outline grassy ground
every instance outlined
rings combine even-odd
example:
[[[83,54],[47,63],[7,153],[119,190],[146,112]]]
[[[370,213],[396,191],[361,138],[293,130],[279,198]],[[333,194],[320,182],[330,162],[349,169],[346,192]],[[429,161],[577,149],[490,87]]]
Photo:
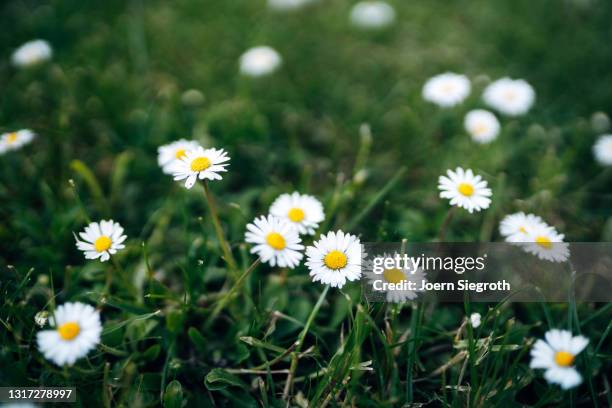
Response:
[[[277,195],[297,189],[321,198],[328,216],[320,231],[339,228],[361,235],[363,241],[434,241],[449,205],[438,198],[437,179],[447,168],[459,165],[479,170],[493,187],[493,206],[480,214],[457,213],[446,238],[451,241],[498,241],[497,224],[503,215],[520,210],[538,213],[573,241],[611,241],[612,175],[594,162],[590,149],[597,135],[590,121],[594,111],[612,112],[611,6],[602,1],[394,1],[399,24],[380,33],[363,33],[348,26],[349,1],[322,1],[301,12],[281,15],[269,12],[262,1],[114,1],[6,1],[0,7],[0,76],[0,130],[28,127],[41,135],[23,150],[0,156],[0,367],[0,385],[76,385],[82,406],[177,406],[180,397],[190,406],[285,406],[284,395],[292,405],[428,406],[610,406],[610,338],[612,311],[609,304],[366,304],[356,283],[321,297],[325,287],[312,283],[304,266],[289,271],[259,265],[239,288],[222,257],[201,186],[187,191],[157,168],[156,147],[182,137],[228,150],[233,161],[223,181],[211,184],[225,232],[242,272],[254,259],[243,242],[245,224],[264,212]],[[34,315],[53,304],[77,300],[100,306],[104,324],[102,345],[74,367],[63,371],[45,360],[36,349]],[[481,105],[480,91],[492,79],[507,75],[526,79],[537,89],[537,105],[523,118],[502,121],[502,134],[492,145],[476,146],[462,131],[463,114]],[[565,393],[528,368],[528,347],[550,327],[570,328],[592,340],[578,365],[586,380],[581,387]],[[112,218],[124,225],[129,240],[114,264],[84,261],[72,237],[91,219]],[[473,80],[473,95],[459,108],[443,111],[422,101],[420,90],[426,78],[447,70],[465,73]],[[272,76],[253,81],[237,74],[237,59],[244,50],[259,43],[273,46],[283,55],[284,67]],[[9,65],[10,52],[23,42],[40,36],[55,46],[52,63],[21,72]],[[460,328],[465,315],[476,309],[486,316],[480,329]],[[100,296],[109,267],[116,275],[110,297]],[[365,137],[361,124],[370,124],[372,138]]]

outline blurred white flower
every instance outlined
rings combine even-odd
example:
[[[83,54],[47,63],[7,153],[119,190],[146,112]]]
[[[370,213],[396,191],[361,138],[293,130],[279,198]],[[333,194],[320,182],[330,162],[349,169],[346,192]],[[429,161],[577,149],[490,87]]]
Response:
[[[593,147],[593,152],[596,159],[599,163],[605,166],[612,166],[612,134],[606,134],[599,137]]]
[[[324,219],[324,213],[322,203],[311,195],[302,195],[296,191],[291,194],[282,194],[273,202],[270,208],[270,214],[287,221],[297,230],[299,234],[308,234],[313,235],[315,230]]]
[[[486,104],[503,114],[510,116],[519,116],[525,114],[532,106],[535,100],[535,92],[531,85],[521,79],[516,80],[506,77],[497,80],[487,86],[484,91],[483,98]]]
[[[565,236],[557,232],[555,228],[545,224],[541,225],[533,225],[525,236],[522,246],[525,251],[534,255],[541,259],[554,262],[565,262],[569,257],[569,245],[563,241]]]
[[[478,328],[481,324],[481,317],[480,313],[472,313],[469,318],[471,326],[474,328]]]
[[[38,347],[45,357],[60,366],[67,365],[73,365],[76,360],[83,357],[99,343],[102,329],[99,312],[89,305],[77,302],[72,303],[66,303],[58,307],[50,318],[50,322],[54,329],[41,331],[37,334]]]
[[[393,7],[384,1],[363,1],[354,5],[350,12],[350,21],[354,26],[365,29],[379,29],[390,25],[394,22],[396,13]]]
[[[197,179],[219,180],[223,179],[219,173],[228,171],[225,167],[230,163],[225,163],[231,159],[224,150],[212,148],[208,149],[199,146],[192,150],[186,151],[184,155],[173,163],[170,170],[177,181],[186,179],[185,183],[185,187],[189,189],[193,187]]]
[[[366,276],[373,291],[380,291],[386,293],[386,301],[396,303],[400,303],[409,300],[413,300],[418,297],[421,292],[420,288],[424,282],[427,282],[424,272],[420,267],[412,272],[413,268],[411,265],[404,268],[392,268],[386,269],[381,273],[375,273],[373,262],[368,260],[364,262],[363,268]],[[413,282],[416,288],[415,290],[408,289],[405,285],[408,281]],[[379,257],[385,259],[390,259],[396,256],[385,253]],[[377,290],[376,287],[382,287],[383,282],[387,284],[387,290]],[[389,285],[396,285],[392,290]]]
[[[245,75],[253,77],[258,77],[270,74],[278,69],[282,63],[282,59],[279,53],[269,46],[259,46],[247,50],[240,58],[240,72]]]
[[[85,228],[84,232],[80,232],[79,235],[83,240],[76,239],[76,244],[78,249],[84,252],[86,259],[95,259],[100,258],[100,261],[104,262],[110,259],[110,256],[115,254],[119,250],[125,248],[124,242],[128,236],[123,235],[124,229],[117,223],[112,220],[101,220],[100,223],[92,222]]]
[[[5,133],[0,136],[0,154],[3,154],[9,151],[17,150],[25,145],[30,143],[34,139],[36,135],[32,131],[28,129],[24,129],[18,131]]]
[[[39,39],[37,40],[29,41],[18,48],[12,55],[12,63],[18,67],[25,67],[32,66],[51,59],[52,55],[52,49],[48,42],[44,40]]]
[[[464,127],[471,137],[475,142],[483,144],[491,142],[498,136],[500,129],[500,124],[495,115],[488,111],[479,109],[475,109],[467,113],[464,120]]]
[[[589,341],[585,336],[572,336],[571,332],[564,330],[553,329],[545,333],[546,341],[540,339],[536,341],[530,353],[532,358],[530,365],[531,369],[545,369],[544,377],[550,383],[559,384],[562,389],[569,389],[578,386],[582,381],[582,377],[574,367],[575,357],[588,345]]]
[[[306,251],[307,259],[306,264],[310,270],[310,275],[314,282],[320,281],[323,284],[329,284],[333,287],[341,288],[345,285],[346,281],[354,281],[360,279],[361,275],[361,245],[360,241],[356,236],[344,233],[340,230],[336,232],[330,232],[326,235],[321,235],[319,240],[314,242],[312,246],[307,246]]]
[[[277,11],[287,11],[296,10],[301,8],[310,3],[314,2],[316,0],[268,0],[267,4],[269,9]]]
[[[529,239],[529,234],[534,232],[537,227],[542,226],[548,226],[542,219],[542,218],[533,214],[526,214],[522,212],[515,213],[505,216],[500,223],[499,229],[501,234],[507,242],[524,242]]]
[[[449,72],[437,75],[429,79],[425,84],[422,91],[423,98],[428,101],[442,107],[452,107],[464,101],[469,95],[471,91],[471,85],[470,81],[466,76],[454,73]]]
[[[448,177],[444,176],[439,176],[439,183],[440,197],[450,199],[450,205],[457,206],[465,209],[471,213],[477,211],[488,208],[491,202],[490,196],[492,195],[491,189],[487,188],[487,182],[479,175],[474,175],[471,169],[465,170],[458,166],[455,171],[447,170]]]
[[[303,257],[302,249],[304,249],[297,231],[289,222],[271,215],[257,217],[253,222],[247,225],[247,231],[245,234],[245,241],[256,245],[250,250],[259,256],[264,263],[268,263],[272,266],[287,267],[292,269],[298,266]]]
[[[165,145],[163,145],[158,147],[158,164],[162,169],[165,174],[173,174],[172,170],[176,162],[180,159],[184,157],[187,151],[194,150],[200,146],[197,142],[181,139]]]

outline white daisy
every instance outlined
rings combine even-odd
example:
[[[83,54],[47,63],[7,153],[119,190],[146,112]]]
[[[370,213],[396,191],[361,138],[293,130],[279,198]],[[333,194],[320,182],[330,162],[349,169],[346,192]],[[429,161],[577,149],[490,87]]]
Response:
[[[405,268],[385,268],[382,273],[375,273],[372,261],[364,261],[365,274],[373,291],[386,293],[386,299],[388,302],[399,303],[414,299],[419,296],[423,282],[427,282],[424,272],[421,268],[417,268],[413,274],[412,270],[413,268],[409,266]],[[385,253],[380,257],[386,259],[390,259],[395,256]],[[409,289],[406,282],[413,282],[414,289]],[[394,289],[389,288],[388,284],[397,285]],[[381,289],[384,284],[387,290]]]
[[[51,59],[52,55],[52,49],[48,42],[44,40],[39,39],[37,40],[29,41],[18,48],[12,55],[12,63],[18,67],[25,67],[32,66]]]
[[[123,235],[124,229],[117,223],[112,220],[102,220],[100,223],[92,222],[85,228],[84,232],[80,232],[79,235],[84,241],[80,241],[77,237],[77,248],[84,252],[86,259],[95,259],[99,258],[103,262],[109,260],[111,255],[114,255],[119,250],[125,248],[124,242],[128,236]]]
[[[195,149],[200,146],[197,142],[181,139],[165,145],[163,145],[158,147],[158,163],[162,170],[166,174],[173,174],[172,169],[176,162],[178,160],[185,156],[185,152]]]
[[[458,166],[455,171],[447,170],[448,177],[444,176],[439,176],[439,183],[440,197],[450,199],[450,205],[457,206],[463,208],[471,213],[475,210],[478,211],[488,208],[491,202],[490,196],[492,195],[491,189],[487,188],[487,182],[479,175],[474,175],[471,169],[465,170]]]
[[[262,262],[268,263],[272,266],[287,267],[292,269],[298,266],[303,257],[302,249],[304,249],[297,231],[289,222],[271,215],[257,217],[253,223],[247,224],[247,231],[245,234],[245,241],[256,245],[250,250],[259,256]]]
[[[596,159],[599,163],[605,166],[612,166],[612,134],[606,134],[599,137],[593,147],[593,152]]]
[[[464,120],[464,127],[474,141],[483,144],[488,143],[496,139],[500,131],[500,124],[495,115],[488,111],[479,109],[475,109],[467,113]]]
[[[287,11],[296,10],[301,8],[308,4],[313,2],[315,0],[268,0],[267,4],[270,9],[277,11]]]
[[[527,233],[523,242],[522,247],[525,251],[534,255],[541,259],[554,262],[565,262],[569,257],[569,245],[563,241],[565,235],[557,233],[556,229],[548,225],[535,225]]]
[[[384,1],[362,1],[353,6],[350,12],[350,21],[354,26],[365,29],[379,29],[390,25],[394,22],[396,13],[393,7]]]
[[[423,98],[427,101],[431,102],[442,107],[452,107],[464,101],[469,95],[471,91],[471,84],[469,79],[463,75],[447,72],[430,78],[425,84],[422,91]]]
[[[310,276],[312,276],[314,282],[319,281],[323,284],[329,284],[333,287],[342,288],[347,281],[354,281],[360,279],[361,275],[361,244],[359,239],[355,236],[350,234],[346,234],[340,230],[336,232],[330,232],[326,235],[321,235],[319,240],[313,243],[314,246],[308,246],[306,249],[307,260],[306,264],[310,270]]]
[[[240,58],[240,72],[244,75],[254,77],[258,77],[270,74],[278,69],[282,62],[282,58],[278,52],[269,46],[259,46],[247,50]]]
[[[503,114],[510,116],[517,116],[525,114],[531,107],[535,100],[535,91],[527,82],[521,79],[515,80],[506,77],[495,81],[487,86],[484,91],[483,96],[485,103]]]
[[[582,377],[574,367],[575,358],[587,345],[589,341],[585,336],[572,336],[572,333],[564,330],[552,329],[545,333],[546,341],[540,339],[536,341],[530,353],[532,357],[530,365],[531,369],[545,369],[544,377],[550,383],[559,384],[562,389],[569,389],[578,386],[582,381]]]
[[[473,328],[478,328],[481,324],[481,314],[476,312],[471,314],[469,319],[470,323]]]
[[[0,136],[0,154],[6,153],[6,152],[19,149],[25,145],[30,143],[34,139],[36,135],[32,131],[28,129],[24,129],[18,131],[5,133]]]
[[[548,226],[542,219],[542,218],[533,214],[526,214],[522,212],[515,213],[505,216],[500,223],[499,229],[501,234],[507,242],[524,242],[529,239],[528,237],[530,232],[534,231],[537,226]]]
[[[291,194],[282,194],[273,202],[270,208],[270,214],[287,221],[298,230],[299,234],[308,234],[313,235],[315,230],[324,219],[324,211],[321,202],[311,195],[301,194],[296,191]]]
[[[225,163],[231,159],[223,149],[216,149],[214,148],[206,149],[199,146],[193,150],[186,151],[184,156],[182,157],[173,164],[171,169],[175,180],[181,180],[186,179],[185,183],[185,187],[189,189],[193,187],[197,179],[220,180],[223,178],[218,174],[227,171],[226,167],[230,163]]]
[[[41,331],[37,333],[38,348],[45,357],[60,366],[67,365],[73,365],[77,359],[82,358],[100,342],[100,336],[102,329],[99,312],[89,305],[77,302],[62,304],[56,309],[54,315],[48,320],[55,329]]]

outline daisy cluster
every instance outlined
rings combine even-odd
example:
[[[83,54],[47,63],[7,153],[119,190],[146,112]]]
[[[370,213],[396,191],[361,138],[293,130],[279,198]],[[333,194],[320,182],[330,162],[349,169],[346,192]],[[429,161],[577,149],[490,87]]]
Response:
[[[531,85],[524,80],[505,77],[493,82],[486,87],[482,96],[484,103],[501,114],[510,117],[516,117],[526,114],[534,104],[535,98],[535,92]],[[468,98],[472,89],[470,80],[464,75],[448,72],[433,77],[427,81],[423,87],[422,95],[425,100],[444,108],[450,108],[458,105]],[[500,122],[492,112],[482,109],[473,109],[466,114],[464,120],[464,127],[467,132],[476,143],[483,144],[489,143],[496,139],[501,130]]]
[[[259,216],[246,225],[245,242],[252,244],[251,253],[272,267],[295,269],[304,262],[313,281],[341,289],[346,283],[361,279],[363,254],[360,238],[340,230],[322,233],[308,245],[305,241],[316,234],[325,217],[324,205],[314,196],[297,192],[282,194],[273,201],[266,215]],[[102,328],[100,312],[90,305],[78,302],[68,302],[49,312],[38,312],[35,323],[51,328],[39,331],[36,336],[38,347],[45,358],[60,366],[71,366],[79,359],[84,357],[100,343]],[[221,180],[228,170],[230,155],[223,149],[205,147],[195,140],[181,139],[158,148],[157,160],[162,172],[181,182],[187,190],[193,188],[199,180],[205,182]],[[575,367],[575,357],[585,349],[589,341],[584,336],[573,336],[571,332],[555,329],[547,332],[544,340],[538,340],[532,350],[531,368],[545,370],[544,376],[549,382],[560,384],[564,390],[581,384],[582,377]],[[500,223],[499,231],[507,242],[519,244],[528,252],[548,261],[565,261],[569,254],[563,235],[536,215],[519,212],[506,216]],[[457,167],[438,178],[439,198],[448,199],[451,206],[462,208],[471,214],[487,209],[491,204],[493,194],[486,180],[471,169]],[[481,99],[487,107],[506,117],[516,117],[527,114],[534,104],[536,95],[532,86],[524,80],[505,77],[492,82],[484,89]],[[89,223],[75,238],[77,247],[87,260],[106,262],[126,248],[127,235],[119,223],[111,219]],[[470,95],[473,89],[469,77],[447,71],[430,79],[423,86],[422,95],[425,100],[446,109],[461,105]],[[358,29],[377,30],[393,25],[397,14],[391,5],[382,0],[357,2],[349,13],[349,22]],[[262,45],[249,49],[240,56],[238,63],[240,74],[254,79],[267,76],[279,70],[284,63],[281,54],[270,46]],[[492,111],[474,108],[465,115],[464,126],[474,142],[484,144],[493,142],[502,130],[501,122]],[[53,50],[45,40],[34,40],[23,45],[14,52],[11,59],[14,66],[19,69],[37,66],[52,58]],[[33,141],[36,135],[29,128],[0,134],[0,154],[20,149]],[[612,135],[601,135],[593,147],[594,158],[602,165],[612,166]],[[412,279],[427,280],[422,270],[388,269],[382,275],[387,283],[399,283],[411,275]],[[303,8],[314,0],[268,0],[268,7],[278,11]],[[388,291],[387,301],[397,302],[415,299],[417,294],[411,291]],[[473,313],[465,320],[475,329],[483,324],[481,314]]]

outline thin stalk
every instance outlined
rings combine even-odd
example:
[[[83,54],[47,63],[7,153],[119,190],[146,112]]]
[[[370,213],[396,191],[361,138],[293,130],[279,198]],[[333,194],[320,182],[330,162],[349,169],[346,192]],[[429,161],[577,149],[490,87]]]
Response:
[[[291,363],[283,394],[283,399],[288,401],[288,399],[292,384],[295,377],[295,372],[297,368],[299,358],[298,356],[302,348],[306,336],[329,290],[330,285],[326,285],[318,300],[312,310],[308,318],[304,327],[295,343],[295,349],[291,356]]]
[[[439,241],[442,242],[444,241],[448,227],[453,216],[455,207],[450,207],[441,225],[438,238]]]
[[[209,327],[221,311],[226,305],[229,301],[233,295],[242,285],[245,280],[250,274],[259,264],[262,260],[259,258],[254,261],[236,281],[234,284],[226,294],[218,300],[216,305],[212,312],[206,327]]]
[[[212,196],[209,189],[207,181],[204,181],[204,186],[205,196],[209,207],[214,228],[226,262],[229,264],[230,270],[234,272],[238,270],[236,261],[235,260],[230,249],[229,245],[226,240],[219,220],[215,204]]]

